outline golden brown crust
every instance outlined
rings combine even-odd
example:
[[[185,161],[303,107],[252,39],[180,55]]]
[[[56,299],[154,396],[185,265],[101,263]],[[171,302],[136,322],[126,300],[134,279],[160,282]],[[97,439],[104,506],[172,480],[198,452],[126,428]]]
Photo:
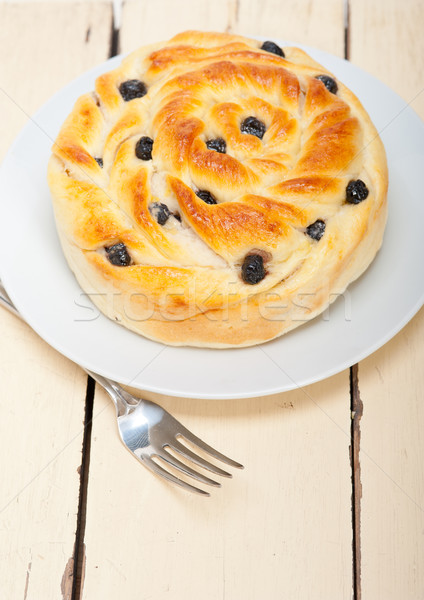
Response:
[[[95,93],[80,98],[62,128],[54,146],[48,174],[58,228],[67,260],[83,288],[104,313],[143,335],[169,344],[220,347],[253,345],[273,338],[318,315],[366,269],[380,247],[386,219],[387,170],[384,149],[375,129],[357,98],[339,81],[337,94],[331,93],[315,75],[330,74],[298,48],[284,48],[285,59],[262,50],[258,41],[227,34],[186,32],[165,43],[139,49],[124,60],[119,68],[98,78]],[[262,257],[266,276],[254,285],[245,284],[240,273],[244,258],[253,253]],[[361,178],[370,190],[367,199],[355,206],[344,201],[348,182]],[[104,248],[122,242],[132,258],[131,265],[123,267],[110,264]],[[120,84],[131,79],[143,80],[147,95],[125,102],[119,91]],[[266,124],[263,139],[240,132],[240,123],[250,115]],[[144,135],[154,139],[152,160],[140,160],[135,153],[136,142]],[[160,226],[151,208],[156,201],[167,205],[174,216]],[[317,220],[325,221],[325,233],[318,242],[306,234],[306,228]],[[226,154],[206,147],[207,139],[225,138]],[[206,189],[218,204],[207,204],[195,193]],[[103,159],[103,169],[94,159]]]

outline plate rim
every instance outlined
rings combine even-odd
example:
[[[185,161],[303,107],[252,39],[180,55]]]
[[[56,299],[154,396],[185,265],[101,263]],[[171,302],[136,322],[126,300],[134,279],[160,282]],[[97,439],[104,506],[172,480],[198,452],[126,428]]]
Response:
[[[4,263],[0,259],[0,277],[11,299],[15,303],[25,320],[36,333],[51,346],[63,355],[82,367],[95,372],[141,391],[174,397],[213,400],[231,400],[273,395],[296,389],[301,389],[316,382],[324,380],[343,371],[352,365],[363,360],[378,350],[399,333],[413,318],[418,312],[424,303],[424,288],[421,295],[405,314],[393,327],[382,335],[372,344],[352,355],[351,359],[339,363],[319,374],[303,378],[300,384],[296,382],[278,365],[294,385],[275,386],[259,391],[230,392],[226,394],[220,393],[197,392],[186,390],[176,390],[150,384],[147,386],[132,380],[128,381],[118,373],[111,375],[111,369],[102,369],[98,364],[92,365],[89,360],[82,360],[71,351],[45,333],[31,317],[15,295],[8,279],[8,271],[4,267]],[[0,183],[1,183],[7,163],[14,151],[21,143],[32,123],[41,128],[37,123],[37,117],[51,105],[58,101],[59,97],[68,92],[80,79],[94,77],[110,70],[120,63],[126,54],[120,54],[105,61],[85,71],[54,93],[27,121],[13,141],[0,165]],[[341,67],[347,67],[360,74],[374,79],[400,101],[404,109],[409,111],[422,123],[420,118],[412,107],[397,93],[378,78],[348,61],[329,52],[300,43],[277,41],[280,45],[299,47],[309,53],[317,53],[339,63]],[[179,349],[155,341],[161,348],[151,362],[164,351],[170,348]],[[254,39],[265,40],[265,36],[249,36]],[[265,343],[255,347],[267,347]],[[243,348],[234,348],[230,350],[243,350]],[[149,361],[144,368],[149,367]],[[123,326],[115,324],[118,328]]]

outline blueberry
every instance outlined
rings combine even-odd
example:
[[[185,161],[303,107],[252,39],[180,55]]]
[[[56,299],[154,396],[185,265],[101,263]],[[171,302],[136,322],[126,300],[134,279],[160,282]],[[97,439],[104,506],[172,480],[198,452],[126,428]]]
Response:
[[[358,179],[359,180],[353,180],[348,183],[346,190],[346,201],[352,204],[358,204],[364,200],[368,197],[369,191],[366,185],[362,180]]]
[[[265,124],[254,117],[250,116],[245,119],[242,123],[240,129],[242,133],[247,134],[253,135],[261,139],[262,139],[266,130]]]
[[[258,283],[263,280],[266,274],[263,258],[261,255],[255,254],[248,254],[245,258],[242,266],[241,275],[244,282],[248,284],[253,285]]]
[[[263,50],[274,54],[284,58],[285,56],[284,52],[278,45],[271,41],[266,41],[262,44],[261,49]]]
[[[131,264],[131,258],[124,243],[119,243],[105,248],[106,253],[109,260],[113,265],[120,266],[127,266]]]
[[[325,75],[319,75],[315,77],[315,78],[323,83],[327,90],[334,94],[336,94],[338,90],[338,87],[336,82],[332,77]]]
[[[100,168],[103,168],[103,159],[101,158],[95,157],[95,161],[96,161]]]
[[[168,220],[172,213],[171,212],[166,204],[156,202],[149,205],[149,210],[159,225],[163,226]]]
[[[120,84],[119,88],[122,98],[126,101],[130,101],[136,98],[142,97],[147,93],[147,89],[145,84],[141,81],[136,79],[128,80]]]
[[[138,158],[144,161],[152,160],[152,155],[153,141],[150,137],[144,136],[139,139],[136,145],[135,149],[135,153]]]
[[[324,234],[326,226],[325,222],[321,220],[317,220],[306,228],[306,232],[308,236],[317,241],[321,239]]]
[[[217,203],[217,202],[213,195],[209,192],[205,190],[198,190],[195,192],[198,197],[206,203],[212,205],[218,204]]]
[[[214,138],[216,139],[207,140],[206,145],[209,150],[213,150],[220,153],[226,153],[226,143],[224,139],[220,138]]]

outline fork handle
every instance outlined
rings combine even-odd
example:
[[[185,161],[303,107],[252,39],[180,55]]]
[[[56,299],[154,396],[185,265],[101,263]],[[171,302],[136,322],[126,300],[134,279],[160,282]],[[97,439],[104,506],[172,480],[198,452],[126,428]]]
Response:
[[[135,406],[144,401],[140,399],[136,401],[132,396],[115,381],[107,378],[84,367],[85,372],[104,388],[114,403],[116,409],[117,417],[127,415],[131,407]]]
[[[98,383],[102,386],[114,402],[117,414],[118,417],[127,414],[131,406],[134,406],[134,398],[126,392],[118,383],[92,371],[81,367],[90,376]],[[22,320],[25,321],[13,303],[6,291],[3,284],[0,279],[0,304]]]
[[[6,291],[0,279],[0,304],[1,304],[11,312],[17,316],[22,320],[23,320],[23,318],[18,311],[11,300]]]

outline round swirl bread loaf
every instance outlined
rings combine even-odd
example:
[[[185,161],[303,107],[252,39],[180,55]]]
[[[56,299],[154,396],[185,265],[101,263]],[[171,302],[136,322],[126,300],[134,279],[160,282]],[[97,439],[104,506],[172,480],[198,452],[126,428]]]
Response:
[[[143,336],[169,344],[214,347],[248,346],[270,340],[316,316],[367,268],[381,245],[386,218],[387,169],[384,149],[372,122],[354,94],[301,50],[232,35],[187,31],[166,42],[142,48],[129,55],[118,68],[97,78],[95,92],[82,96],[60,130],[49,165],[49,179],[59,234],[65,255],[80,284],[104,314]]]

